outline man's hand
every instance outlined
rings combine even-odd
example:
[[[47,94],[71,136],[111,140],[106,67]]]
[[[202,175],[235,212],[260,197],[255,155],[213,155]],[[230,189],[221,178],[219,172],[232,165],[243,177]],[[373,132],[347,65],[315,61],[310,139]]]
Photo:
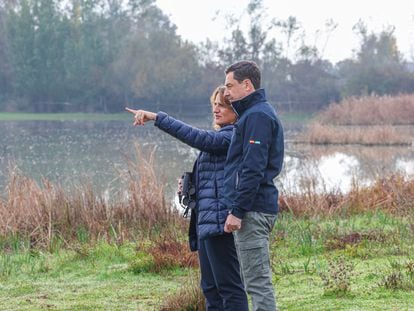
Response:
[[[143,110],[136,110],[126,107],[125,110],[133,114],[134,114],[134,126],[140,125],[144,125],[146,121],[154,121],[156,118],[156,113],[151,112]]]
[[[227,217],[225,224],[224,229],[225,232],[230,233],[241,229],[241,226],[242,220],[238,218],[231,214],[230,213]]]

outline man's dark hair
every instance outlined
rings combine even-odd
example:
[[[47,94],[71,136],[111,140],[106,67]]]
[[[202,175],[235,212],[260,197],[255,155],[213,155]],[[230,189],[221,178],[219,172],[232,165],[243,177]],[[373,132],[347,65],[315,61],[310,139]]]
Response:
[[[251,61],[240,61],[230,65],[225,71],[226,76],[228,73],[233,72],[234,79],[238,81],[239,82],[241,82],[246,79],[249,79],[252,83],[255,89],[256,90],[260,88],[261,84],[261,74],[260,70],[258,66],[255,62]]]

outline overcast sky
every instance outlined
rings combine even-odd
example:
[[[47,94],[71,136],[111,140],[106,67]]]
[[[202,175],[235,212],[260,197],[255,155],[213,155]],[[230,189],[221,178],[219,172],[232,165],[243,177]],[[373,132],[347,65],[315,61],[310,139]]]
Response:
[[[264,0],[264,5],[268,8],[267,15],[284,21],[290,16],[296,17],[306,31],[307,43],[315,43],[319,50],[323,50],[326,40],[326,36],[316,34],[317,29],[323,31],[327,20],[331,19],[339,25],[328,39],[327,44],[322,56],[334,62],[353,56],[352,51],[359,46],[359,39],[351,29],[361,18],[367,26],[369,30],[378,32],[388,26],[395,26],[395,33],[399,49],[408,60],[414,60],[414,3],[410,0],[394,0],[390,1],[368,0],[349,0],[345,1],[323,0],[292,0],[286,1]],[[196,43],[203,41],[208,37],[213,40],[221,40],[224,34],[228,36],[229,32],[225,30],[224,18],[220,17],[213,20],[217,11],[221,11],[221,16],[228,13],[239,15],[246,7],[250,0],[156,0],[157,4],[177,27],[177,33],[183,37]]]

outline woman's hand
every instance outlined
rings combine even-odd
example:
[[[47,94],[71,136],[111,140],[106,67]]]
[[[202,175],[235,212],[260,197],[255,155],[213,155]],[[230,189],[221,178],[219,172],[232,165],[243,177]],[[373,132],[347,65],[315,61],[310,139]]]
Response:
[[[134,114],[134,126],[143,125],[148,121],[155,121],[156,117],[156,113],[148,111],[142,110],[136,110],[126,107],[125,110],[133,114]]]
[[[178,181],[177,190],[177,194],[180,196],[184,195],[183,194],[183,176],[181,177],[176,181]]]

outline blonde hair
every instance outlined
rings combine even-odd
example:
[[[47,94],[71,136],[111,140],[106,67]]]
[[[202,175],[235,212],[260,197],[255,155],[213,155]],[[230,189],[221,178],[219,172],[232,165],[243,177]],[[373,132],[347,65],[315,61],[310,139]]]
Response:
[[[214,109],[215,101],[216,97],[219,96],[219,101],[228,109],[232,109],[230,101],[224,96],[225,86],[223,85],[219,85],[212,93],[210,97],[210,101],[212,109]],[[221,126],[217,125],[214,120],[214,117],[213,120],[213,124],[212,122],[213,128],[217,130],[221,128]]]

